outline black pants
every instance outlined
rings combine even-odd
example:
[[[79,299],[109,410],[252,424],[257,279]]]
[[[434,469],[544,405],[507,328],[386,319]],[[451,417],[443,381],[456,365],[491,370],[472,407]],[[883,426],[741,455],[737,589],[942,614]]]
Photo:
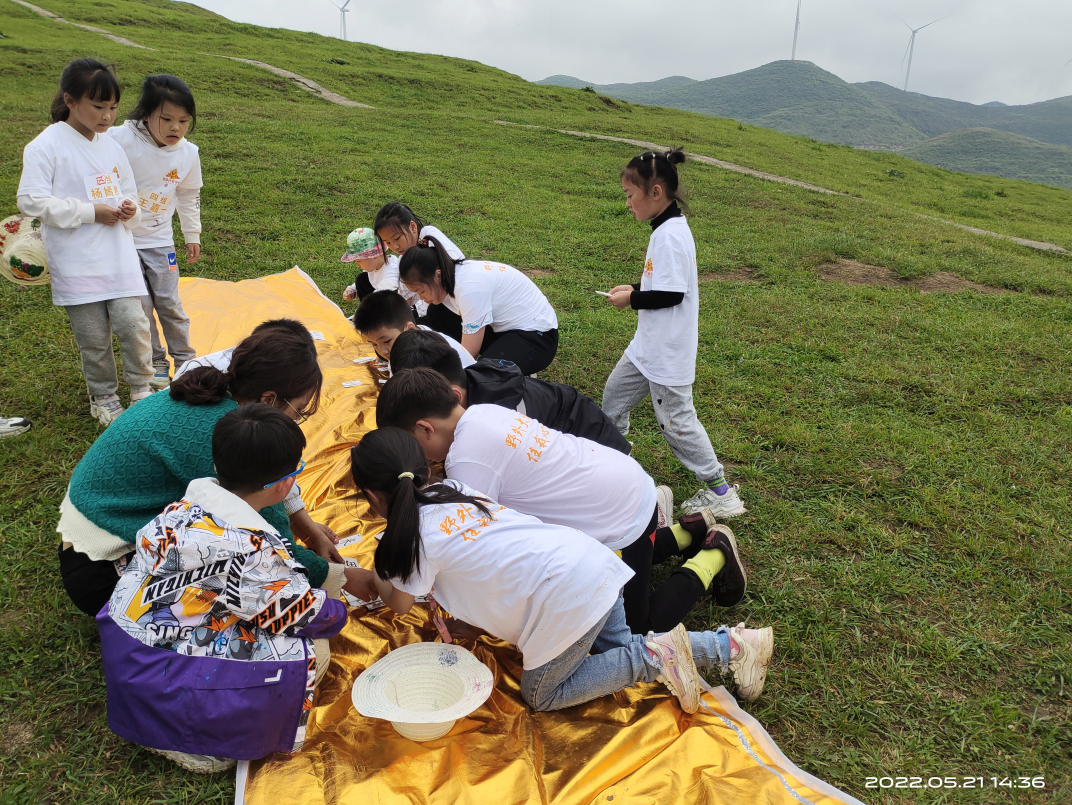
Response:
[[[361,271],[355,278],[354,284],[356,288],[358,301],[363,300],[376,290],[372,285],[367,272]]]
[[[435,331],[451,337],[455,340],[460,342],[462,334],[462,322],[460,316],[449,309],[444,305],[429,305],[426,315],[419,320],[417,324],[423,324]]]
[[[544,332],[514,330],[495,333],[489,326],[485,331],[481,349],[481,357],[496,360],[507,360],[516,364],[524,375],[528,376],[545,369],[553,360],[557,352],[559,338],[557,329]]]
[[[651,567],[681,553],[670,527],[656,528],[658,513],[657,506],[644,535],[621,551],[622,560],[634,571],[634,575],[626,584],[623,592],[627,623],[634,634],[645,634],[649,631],[660,633],[669,631],[681,622],[706,591],[697,574],[690,569],[682,567],[675,569],[668,580],[655,590],[651,590]]]
[[[105,560],[92,560],[85,554],[76,552],[72,546],[65,549],[60,545],[58,551],[61,578],[66,591],[72,601],[81,611],[93,617],[108,603],[119,579],[119,570],[116,562]],[[118,561],[123,564],[132,557],[132,553]]]

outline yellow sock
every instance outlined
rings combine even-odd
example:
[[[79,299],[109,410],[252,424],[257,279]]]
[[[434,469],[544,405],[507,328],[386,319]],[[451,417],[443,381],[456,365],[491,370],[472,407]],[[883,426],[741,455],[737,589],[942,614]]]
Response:
[[[694,557],[682,565],[694,571],[700,579],[705,589],[709,588],[713,579],[725,565],[725,557],[721,549],[702,550]]]
[[[670,527],[678,546],[678,550],[683,550],[691,545],[693,538],[690,532],[679,524],[675,523]]]

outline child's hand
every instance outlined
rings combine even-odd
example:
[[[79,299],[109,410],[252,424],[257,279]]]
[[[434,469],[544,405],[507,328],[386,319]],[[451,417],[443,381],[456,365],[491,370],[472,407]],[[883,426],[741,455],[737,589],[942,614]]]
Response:
[[[356,299],[357,295],[356,287],[353,285],[349,285],[344,291],[343,296],[344,300],[348,302]]]
[[[452,638],[456,640],[475,640],[486,632],[465,622],[452,617],[446,618],[446,626]]]
[[[120,205],[118,211],[118,216],[120,220],[125,221],[129,220],[137,213],[137,206],[129,199],[124,199]]]
[[[611,291],[611,296],[607,298],[611,304],[617,308],[622,309],[629,307],[633,288],[630,286],[618,286]]]
[[[342,586],[346,592],[362,601],[372,601],[378,597],[378,593],[374,584],[372,571],[359,567],[355,568],[349,567],[345,570],[346,583]]]
[[[330,562],[343,563],[343,559],[335,547],[338,538],[334,531],[325,525],[313,522],[315,533],[307,534],[306,546],[322,558]]]
[[[200,244],[186,244],[187,253],[187,257],[186,261],[188,264],[196,262],[200,258],[201,249]]]
[[[113,226],[122,219],[120,215],[120,211],[105,204],[94,204],[95,222],[107,226]]]

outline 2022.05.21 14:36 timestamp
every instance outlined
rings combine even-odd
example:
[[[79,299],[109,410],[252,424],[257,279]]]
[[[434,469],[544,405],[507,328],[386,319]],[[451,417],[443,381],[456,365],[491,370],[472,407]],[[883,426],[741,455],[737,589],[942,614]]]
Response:
[[[902,776],[894,777],[865,777],[865,788],[872,789],[982,789],[986,788],[1031,789],[1044,789],[1046,785],[1044,776],[950,776],[940,777]]]

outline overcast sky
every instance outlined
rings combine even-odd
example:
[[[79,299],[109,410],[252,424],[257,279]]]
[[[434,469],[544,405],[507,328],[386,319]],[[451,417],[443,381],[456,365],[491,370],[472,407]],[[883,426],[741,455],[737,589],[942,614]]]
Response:
[[[348,39],[399,50],[431,52],[477,60],[535,81],[553,74],[567,74],[595,83],[638,82],[682,74],[699,80],[738,72],[791,56],[796,0],[421,0],[350,0],[347,22]],[[979,103],[995,100],[1011,104],[1031,103],[1072,93],[1072,7],[1070,0],[803,0],[797,55],[852,82],[878,80],[900,87],[904,81],[903,57],[911,34],[898,17],[917,28],[947,14],[951,15],[918,33],[909,88],[922,93]],[[196,3],[233,20],[339,36],[339,11],[327,0],[200,0]]]

